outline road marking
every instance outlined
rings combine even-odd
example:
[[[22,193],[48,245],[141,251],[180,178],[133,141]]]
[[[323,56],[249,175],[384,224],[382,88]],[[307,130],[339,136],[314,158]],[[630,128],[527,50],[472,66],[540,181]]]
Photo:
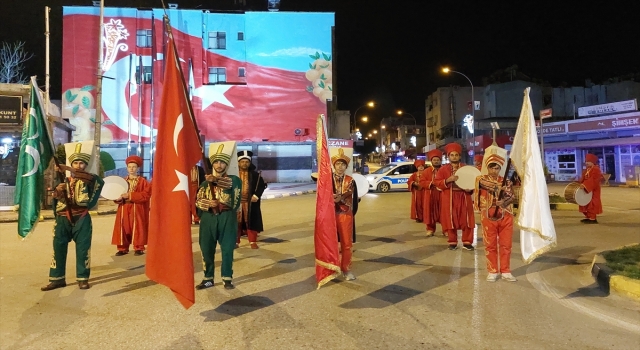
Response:
[[[617,313],[613,313],[603,310],[595,310],[575,300],[578,298],[566,299],[566,293],[561,293],[550,285],[540,272],[540,264],[536,264],[529,267],[526,274],[527,278],[533,287],[543,294],[547,295],[553,300],[566,307],[587,315],[611,325],[625,329],[632,332],[640,334],[640,325],[637,319],[631,319],[632,322],[628,322],[627,320],[623,320],[621,315]],[[538,270],[529,273],[529,271],[534,269]]]

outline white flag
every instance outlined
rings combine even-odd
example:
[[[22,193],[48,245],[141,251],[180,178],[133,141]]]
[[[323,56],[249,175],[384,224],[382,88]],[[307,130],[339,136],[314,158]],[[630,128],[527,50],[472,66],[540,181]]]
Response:
[[[529,263],[542,254],[556,246],[556,233],[550,209],[548,191],[544,173],[540,150],[538,143],[533,113],[529,94],[530,88],[526,88],[524,92],[524,99],[521,113],[510,155],[511,160],[522,182],[522,190],[519,202],[517,224],[520,228],[521,250],[525,263]]]

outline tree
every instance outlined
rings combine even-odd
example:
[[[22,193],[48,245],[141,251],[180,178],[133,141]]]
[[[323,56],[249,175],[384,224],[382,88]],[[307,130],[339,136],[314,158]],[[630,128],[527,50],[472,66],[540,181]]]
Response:
[[[33,57],[34,55],[25,51],[24,48],[25,42],[18,41],[13,44],[2,42],[0,48],[0,83],[14,83],[25,84],[28,82],[28,78],[24,73],[24,63]]]

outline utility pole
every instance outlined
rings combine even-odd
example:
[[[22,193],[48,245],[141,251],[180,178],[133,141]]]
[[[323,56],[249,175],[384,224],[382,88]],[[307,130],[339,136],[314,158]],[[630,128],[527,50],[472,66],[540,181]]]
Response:
[[[103,67],[103,49],[104,19],[104,0],[100,0],[99,30],[98,43],[99,46],[98,51],[97,78],[96,89],[96,107],[94,128],[94,145],[96,152],[95,151],[97,169],[99,169],[100,155],[101,126],[102,122],[102,114],[101,101],[102,89]]]
[[[45,92],[46,90],[45,107],[47,112],[49,111],[50,95],[49,91],[50,87],[50,72],[49,68],[50,52],[49,47],[50,49],[49,41],[50,43],[49,19],[50,7],[45,6],[45,27],[46,47],[45,70]]]

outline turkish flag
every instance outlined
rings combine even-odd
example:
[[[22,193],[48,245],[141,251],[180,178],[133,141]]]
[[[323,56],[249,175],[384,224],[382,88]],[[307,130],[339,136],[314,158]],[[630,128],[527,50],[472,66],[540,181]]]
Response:
[[[146,273],[149,278],[170,288],[186,309],[195,303],[193,257],[191,231],[191,201],[189,187],[189,176],[191,168],[201,159],[202,150],[191,114],[185,87],[172,36],[170,38],[167,49],[164,80],[159,117],[151,200],[148,251],[146,262]]]
[[[319,160],[318,167],[317,193],[316,206],[316,213],[314,233],[314,241],[316,268],[316,274],[317,288],[318,288],[340,275],[340,266],[335,209],[335,205],[333,199],[333,174],[329,154],[326,129],[324,118],[322,115],[317,118],[317,152]]]

